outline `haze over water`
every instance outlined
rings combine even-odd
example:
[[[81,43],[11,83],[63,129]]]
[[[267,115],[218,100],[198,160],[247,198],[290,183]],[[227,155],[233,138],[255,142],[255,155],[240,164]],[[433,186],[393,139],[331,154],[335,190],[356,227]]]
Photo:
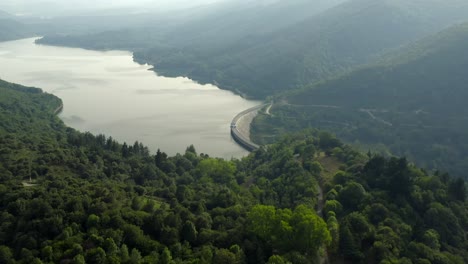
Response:
[[[193,144],[198,152],[225,158],[241,157],[248,154],[230,138],[229,122],[237,113],[260,103],[246,100],[228,91],[221,90],[213,85],[200,85],[187,78],[170,78],[162,77],[148,70],[151,66],[138,64],[133,61],[131,52],[115,51],[102,52],[79,49],[34,45],[34,38],[8,42],[0,42],[0,78],[7,81],[40,88],[61,98],[64,103],[64,110],[60,116],[67,125],[82,131],[89,131],[95,134],[102,133],[119,141],[131,144],[137,140],[148,146],[153,153],[159,148],[168,154],[183,153],[188,145]]]

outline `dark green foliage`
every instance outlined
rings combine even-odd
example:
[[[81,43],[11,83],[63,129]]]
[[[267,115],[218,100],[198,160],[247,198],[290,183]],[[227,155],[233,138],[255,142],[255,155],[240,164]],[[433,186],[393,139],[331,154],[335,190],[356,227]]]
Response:
[[[350,230],[348,226],[344,226],[340,228],[340,253],[346,258],[351,260],[355,262],[359,262],[363,259],[363,255],[353,235]]]
[[[367,195],[365,190],[363,186],[361,184],[351,181],[349,181],[340,192],[339,195],[339,200],[345,207],[346,208],[353,210],[354,209],[358,209],[361,204],[364,204],[364,201]]]
[[[195,148],[189,147],[184,155],[168,156],[159,150],[154,156],[140,143],[122,145],[104,136],[78,132],[64,126],[54,113],[61,104],[60,100],[39,90],[2,82],[0,100],[0,156],[0,263],[171,263],[315,263],[320,247],[329,246],[328,251],[334,259],[342,258],[358,263],[466,263],[468,212],[465,187],[456,186],[461,181],[452,179],[445,174],[428,175],[403,159],[360,154],[330,135],[312,130],[286,136],[277,143],[261,149],[242,159],[227,161],[196,154]],[[340,163],[327,184],[323,211],[326,221],[315,213],[314,207],[320,208],[317,183],[330,169],[322,159],[333,159]]]
[[[2,246],[4,245],[0,246],[0,261],[1,263],[10,264],[14,263],[15,261],[13,257],[13,253],[12,253],[11,249],[6,246]]]
[[[467,197],[467,192],[466,183],[462,178],[458,178],[458,179],[450,181],[449,186],[448,192],[450,196],[459,201],[466,201]]]
[[[294,248],[283,243],[281,247],[283,254],[295,249],[298,258],[314,254],[327,238],[326,224],[314,212],[313,207],[316,202],[316,172],[305,168],[302,157],[312,157],[303,151],[295,153],[311,144],[318,150],[317,133],[310,135],[305,134],[285,139],[267,150],[263,149],[242,160],[227,161],[197,154],[193,145],[183,155],[169,156],[159,150],[154,156],[141,143],[119,144],[109,137],[78,132],[64,126],[55,114],[62,104],[58,98],[36,89],[0,82],[0,241],[0,263],[24,262],[77,263],[172,263],[190,262],[211,263],[249,263],[266,262],[274,253],[270,251],[277,239],[254,245],[260,238],[248,230],[248,215],[254,205],[269,204],[286,212],[296,207],[289,223],[296,228],[295,233],[287,233]]]
[[[219,263],[234,264],[241,263],[240,260],[237,259],[235,254],[226,249],[220,249],[218,250],[217,250],[213,258],[213,263]]]
[[[461,263],[468,260],[465,248],[468,244],[467,236],[468,230],[462,223],[466,213],[467,205],[466,201],[451,200],[447,193],[450,188],[451,181],[442,184],[438,175],[429,175],[410,164],[404,159],[393,158],[389,159],[370,155],[370,159],[365,166],[351,170],[347,169],[347,181],[335,186],[327,197],[325,210],[329,224],[338,220],[339,232],[339,248],[338,252],[342,257],[355,263],[424,263],[425,259],[431,263]],[[338,206],[335,197],[339,198],[342,208]],[[400,182],[407,186],[401,186],[396,182]]]
[[[182,229],[182,231],[181,238],[186,241],[192,244],[197,242],[196,241],[198,233],[195,226],[191,221],[187,221],[184,225]]]

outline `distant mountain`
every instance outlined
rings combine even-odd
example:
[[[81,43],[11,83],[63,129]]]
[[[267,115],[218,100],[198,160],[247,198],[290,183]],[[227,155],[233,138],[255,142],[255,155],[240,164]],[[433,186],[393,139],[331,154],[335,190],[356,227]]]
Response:
[[[202,59],[219,57],[225,54],[233,54],[238,51],[263,42],[264,38],[278,31],[283,30],[301,21],[305,20],[345,1],[346,0],[328,0],[310,1],[302,0],[284,1],[247,1],[226,1],[215,5],[205,6],[175,12],[161,20],[155,15],[155,20],[140,28],[127,28],[100,33],[60,36],[48,36],[39,43],[57,45],[76,46],[94,49],[103,49],[122,48],[142,52],[135,55],[141,61],[150,61],[159,66],[159,62],[153,58],[157,57],[165,61],[160,65],[170,66],[178,62],[175,55],[180,54],[184,55],[186,65],[181,65],[180,70],[184,69],[203,68],[203,66],[198,67]],[[213,79],[208,77],[207,81],[212,83]],[[192,73],[192,70],[187,70],[187,74]],[[185,70],[179,73],[185,75]],[[168,70],[164,73],[171,74]],[[199,74],[201,80],[203,74]]]
[[[313,89],[306,89],[297,95],[290,97],[296,104],[309,103],[336,104],[354,107],[381,108],[405,111],[420,110],[449,115],[468,115],[468,108],[464,96],[468,96],[468,76],[465,71],[468,64],[468,24],[461,24],[430,38],[406,48],[398,57],[386,60],[386,65],[375,67],[368,67],[337,79],[313,86]],[[358,96],[358,100],[352,99]]]
[[[5,3],[0,3],[0,9],[5,10],[13,14],[18,14],[27,17],[49,17],[66,16],[86,13],[93,10],[117,8],[122,6],[122,4],[116,3],[120,1],[104,0],[97,1],[89,0],[69,0],[65,1],[61,0],[16,0],[12,1],[1,1]],[[137,0],[133,1],[137,3]]]
[[[117,46],[122,46],[121,33],[128,34],[129,28],[131,39],[124,42],[131,42],[127,49],[137,50],[141,48],[156,47],[153,36],[158,36],[158,40],[167,48],[200,49],[208,48],[212,51],[214,46],[223,48],[248,36],[270,33],[294,24],[326,9],[345,1],[346,0],[320,0],[313,3],[305,0],[281,1],[256,1],[248,0],[238,1],[231,0],[212,5],[207,5],[164,13],[155,13],[151,9],[149,13],[138,14],[137,16],[153,16],[152,20],[148,20],[145,26],[140,25],[140,28],[122,25],[120,30],[115,29],[111,31],[100,33],[92,32],[88,34],[61,36],[47,36],[41,43],[75,46],[77,45],[89,48],[106,49],[109,41]],[[125,17],[126,21],[135,19]]]
[[[461,24],[404,49],[391,58],[387,58],[378,65],[364,68],[335,79],[323,82],[282,97],[273,108],[273,116],[264,116],[256,120],[254,132],[258,141],[266,140],[272,130],[279,133],[311,126],[331,131],[347,141],[368,148],[398,155],[405,155],[426,168],[448,171],[455,175],[466,177],[468,149],[468,105],[465,100],[468,96],[468,76],[466,72],[468,65],[468,24]]]
[[[286,28],[299,22],[322,12],[327,9],[346,1],[344,0],[320,0],[312,1],[308,0],[270,1],[230,1],[214,6],[212,13],[187,22],[178,27],[175,32],[169,32],[167,39],[168,44],[185,49],[194,49],[198,50],[206,48],[212,48],[217,46],[223,48],[245,38],[250,38],[259,35],[271,33]]]
[[[237,89],[254,97],[264,97],[280,91],[302,86],[315,81],[330,77],[358,65],[368,63],[383,53],[443,29],[466,18],[468,11],[468,2],[456,0],[443,1],[422,1],[416,0],[408,1],[396,0],[390,1],[355,0],[349,1],[323,12],[318,12],[299,22],[273,32],[256,32],[237,41],[228,40],[224,46],[225,35],[231,36],[235,28],[224,26],[222,20],[215,26],[206,26],[206,31],[196,30],[191,34],[200,34],[205,40],[204,45],[200,45],[197,38],[184,40],[185,31],[175,33],[182,45],[172,41],[170,51],[155,48],[136,54],[137,59],[155,65],[159,73],[171,75],[186,75],[203,82],[217,82],[224,88]],[[206,35],[212,28],[219,27],[227,32],[216,39],[215,34]],[[292,16],[277,14],[277,20],[287,20]],[[265,17],[264,13],[260,12],[258,17]],[[213,40],[212,44],[206,43]]]
[[[372,62],[381,55],[467,19],[468,2],[463,0],[449,0],[445,1],[433,0],[360,0],[308,1],[304,0],[254,1],[230,1],[178,12],[159,20],[152,21],[143,26],[90,34],[48,36],[40,42],[46,44],[84,47],[92,49],[127,49],[135,52],[135,59],[140,62],[154,65],[159,74],[170,76],[187,76],[203,83],[216,83],[222,88],[233,90],[251,97],[262,98],[286,90],[297,88],[344,72],[356,66]]]
[[[22,38],[29,36],[32,36],[31,32],[26,25],[16,20],[14,16],[10,14],[0,10],[0,41],[5,41],[17,39]]]

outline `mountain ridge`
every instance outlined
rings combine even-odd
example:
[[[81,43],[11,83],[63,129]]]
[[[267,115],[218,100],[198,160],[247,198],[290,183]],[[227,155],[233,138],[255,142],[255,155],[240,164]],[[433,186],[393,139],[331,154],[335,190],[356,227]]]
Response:
[[[153,50],[137,52],[135,56],[138,61],[154,64],[158,72],[174,76],[178,74],[186,75],[202,82],[210,82],[214,80],[222,86],[235,87],[246,94],[267,96],[283,90],[295,88],[339,74],[356,66],[369,63],[390,50],[398,48],[430,33],[444,28],[459,20],[461,16],[449,18],[445,17],[449,12],[445,11],[438,14],[441,24],[435,25],[420,17],[416,13],[411,13],[390,1],[375,1],[362,0],[345,2],[282,30],[267,35],[246,38],[240,43],[234,43],[226,47],[212,57],[207,54],[178,50],[183,56]],[[465,4],[460,4],[460,9],[467,8]],[[374,21],[374,23],[363,23],[363,21]]]
[[[464,47],[468,44],[468,24],[464,23],[453,27],[433,36],[411,45],[391,58],[387,58],[371,66],[366,66],[327,81],[323,81],[299,90],[281,95],[276,99],[278,103],[273,109],[272,116],[260,117],[254,121],[253,132],[258,142],[263,143],[268,137],[266,131],[292,131],[310,126],[328,130],[336,134],[347,142],[389,154],[404,155],[418,164],[429,169],[438,169],[462,177],[466,168],[465,157],[468,151],[467,139],[463,132],[468,126],[468,111],[464,98],[468,97],[468,91],[465,85],[468,81],[464,70],[468,64],[468,55]]]

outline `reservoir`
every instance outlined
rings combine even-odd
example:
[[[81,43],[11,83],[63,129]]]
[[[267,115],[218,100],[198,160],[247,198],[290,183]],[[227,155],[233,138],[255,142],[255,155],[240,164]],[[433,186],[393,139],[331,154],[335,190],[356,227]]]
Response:
[[[171,155],[184,152],[187,146],[193,144],[198,152],[229,159],[233,157],[239,158],[246,155],[246,151],[236,144],[230,135],[230,121],[237,113],[261,103],[254,101],[248,101],[229,91],[222,90],[212,85],[201,85],[187,78],[167,78],[150,71],[151,65],[141,65],[134,62],[130,52],[122,51],[91,51],[82,49],[57,47],[38,45],[34,44],[35,38],[6,42],[0,42],[0,78],[6,81],[40,88],[61,98],[64,104],[64,110],[59,116],[67,125],[81,131],[110,136],[122,143],[126,142],[132,144],[137,140],[150,148],[152,153],[159,149]]]

